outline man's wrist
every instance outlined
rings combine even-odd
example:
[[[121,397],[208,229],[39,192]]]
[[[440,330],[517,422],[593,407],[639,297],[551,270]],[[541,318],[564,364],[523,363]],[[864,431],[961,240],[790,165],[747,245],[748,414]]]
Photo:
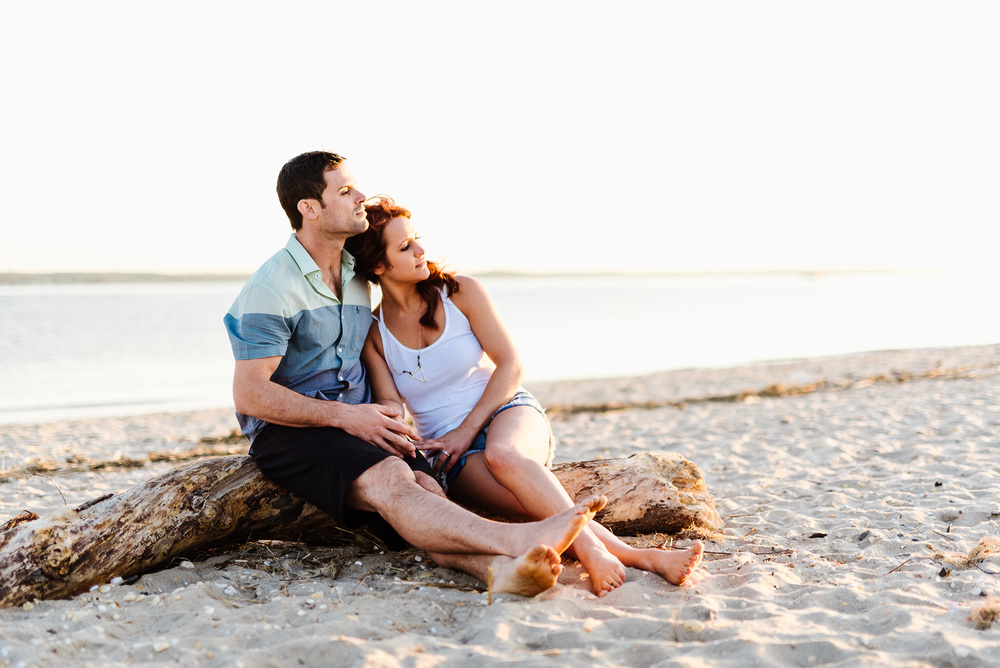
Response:
[[[340,429],[344,429],[345,425],[350,421],[345,418],[345,413],[349,412],[349,404],[345,404],[337,401],[324,401],[327,415],[327,420],[328,426]]]

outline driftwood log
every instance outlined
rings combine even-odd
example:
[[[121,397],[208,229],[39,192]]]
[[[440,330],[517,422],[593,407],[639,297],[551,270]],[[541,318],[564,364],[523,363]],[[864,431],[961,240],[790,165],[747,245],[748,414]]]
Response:
[[[187,552],[252,540],[294,540],[322,546],[354,539],[356,532],[344,529],[322,511],[265,479],[250,457],[235,455],[205,459],[163,474],[120,494],[100,498],[42,519],[29,514],[0,527],[0,607],[18,605],[31,600],[62,598],[88,590],[91,586],[148,572]],[[642,453],[626,458],[568,463],[552,469],[574,499],[598,492],[609,496],[610,504],[596,519],[617,534],[672,533],[691,528],[714,533],[722,524],[696,466],[675,454]]]

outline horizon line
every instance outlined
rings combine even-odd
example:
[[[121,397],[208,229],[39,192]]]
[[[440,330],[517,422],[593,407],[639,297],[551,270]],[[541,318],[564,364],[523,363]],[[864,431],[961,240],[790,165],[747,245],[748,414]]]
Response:
[[[946,273],[974,271],[936,268],[920,269],[877,268],[822,268],[800,269],[666,270],[653,271],[643,270],[604,270],[593,272],[578,270],[514,270],[492,269],[468,272],[480,278],[522,278],[545,279],[607,277],[632,278],[691,278],[777,276],[804,276],[817,277],[827,275],[909,274]],[[253,272],[241,273],[234,272],[212,273],[205,272],[185,273],[109,271],[76,271],[72,272],[0,272],[0,285],[64,284],[73,283],[117,283],[247,281]],[[987,270],[975,270],[976,274]]]

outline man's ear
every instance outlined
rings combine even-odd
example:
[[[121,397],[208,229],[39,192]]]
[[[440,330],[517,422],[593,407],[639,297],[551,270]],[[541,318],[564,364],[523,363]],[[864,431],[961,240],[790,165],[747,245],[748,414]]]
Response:
[[[300,199],[297,205],[297,209],[304,218],[315,219],[317,216],[317,200],[311,199]]]

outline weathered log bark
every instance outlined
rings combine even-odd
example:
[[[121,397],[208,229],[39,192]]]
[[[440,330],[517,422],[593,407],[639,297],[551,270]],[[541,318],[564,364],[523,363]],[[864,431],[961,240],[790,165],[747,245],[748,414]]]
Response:
[[[714,497],[708,493],[703,478],[695,465],[676,453],[661,453],[641,452],[625,458],[567,463],[552,469],[572,498],[577,499],[593,494],[608,495],[609,505],[594,518],[617,535],[635,535],[657,533],[675,534],[691,527],[715,533],[721,529],[722,522],[715,508]]]
[[[173,470],[120,494],[104,497],[52,516],[19,521],[0,533],[0,607],[14,606],[33,599],[50,599],[74,595],[119,576],[124,578],[149,571],[188,551],[253,540],[299,540],[313,544],[331,544],[354,538],[357,532],[344,530],[328,515],[264,478],[250,457],[234,455],[207,459]],[[593,493],[607,494],[612,503],[597,519],[614,532],[626,535],[641,532],[675,532],[691,526],[716,531],[722,524],[696,467],[678,455],[640,454],[628,458],[564,464],[553,469],[573,498]]]

